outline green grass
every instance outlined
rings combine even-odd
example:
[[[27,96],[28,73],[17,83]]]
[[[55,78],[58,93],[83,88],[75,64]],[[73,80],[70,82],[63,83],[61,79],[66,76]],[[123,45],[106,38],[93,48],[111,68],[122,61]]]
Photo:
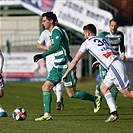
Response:
[[[35,122],[34,119],[39,116],[39,114],[43,113],[42,93],[41,90],[42,83],[32,83],[34,82],[28,83],[23,82],[21,83],[11,82],[7,82],[5,85],[5,95],[4,97],[0,99],[0,103],[7,112],[8,113],[8,117],[1,117],[0,120],[0,133],[106,133],[104,132],[111,133],[133,133],[133,101],[132,99],[128,99],[124,98],[119,92],[117,99],[118,111],[120,119],[117,121],[113,123],[105,123],[104,121],[108,116],[108,108],[104,99],[103,100],[101,110],[96,114],[93,113],[93,104],[92,102],[77,100],[79,99],[72,99],[67,96],[66,91],[63,92],[64,101],[65,107],[65,109],[61,111],[57,111],[55,108],[55,101],[56,99],[54,94],[53,93],[52,108],[52,113],[53,121],[47,121]],[[26,109],[28,116],[26,120],[24,121],[17,121],[13,120],[12,115],[13,110],[18,107],[22,107]],[[92,94],[94,94],[94,90],[96,83],[95,81],[91,80],[90,81],[84,82],[78,82],[77,87],[78,89],[82,89]]]

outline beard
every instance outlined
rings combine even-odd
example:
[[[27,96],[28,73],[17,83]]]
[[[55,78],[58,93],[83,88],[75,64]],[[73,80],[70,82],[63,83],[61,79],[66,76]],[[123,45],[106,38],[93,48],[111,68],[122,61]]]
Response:
[[[45,26],[42,25],[43,29],[45,30],[46,29]]]

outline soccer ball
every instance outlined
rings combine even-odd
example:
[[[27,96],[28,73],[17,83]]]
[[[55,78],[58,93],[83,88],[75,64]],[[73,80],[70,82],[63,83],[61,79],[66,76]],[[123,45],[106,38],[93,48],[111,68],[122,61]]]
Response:
[[[26,110],[23,108],[17,107],[19,108],[16,108],[12,114],[13,115],[13,119],[17,121],[25,120],[27,116]]]

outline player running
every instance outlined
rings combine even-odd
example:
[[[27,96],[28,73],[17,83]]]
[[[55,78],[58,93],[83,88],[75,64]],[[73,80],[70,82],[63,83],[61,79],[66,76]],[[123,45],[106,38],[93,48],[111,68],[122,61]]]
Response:
[[[45,50],[45,51],[50,49],[51,48],[51,44],[50,39],[51,33],[47,30],[44,30],[41,34],[37,42],[38,42],[37,47],[38,49]],[[59,83],[55,86],[54,85],[53,90],[55,94],[57,99],[56,102],[56,109],[58,110],[62,110],[64,109],[63,96],[62,98],[63,87],[61,82]],[[48,73],[49,73],[53,66],[54,60],[54,54],[49,54],[51,55],[46,56],[46,66]],[[45,27],[43,28],[45,29]]]
[[[107,103],[110,110],[110,114],[109,118],[104,122],[113,122],[117,120],[118,119],[118,115],[114,99],[110,91],[110,89],[115,83],[115,85],[119,91],[124,95],[122,96],[129,98],[133,98],[133,92],[130,88],[130,83],[126,73],[126,67],[123,61],[119,59],[116,52],[115,51],[107,41],[105,38],[100,38],[96,36],[96,27],[92,24],[87,24],[89,25],[85,25],[83,29],[84,38],[87,40],[83,42],[79,50],[74,58],[71,62],[67,70],[62,78],[62,83],[64,83],[64,82],[70,73],[77,64],[80,59],[87,50],[92,56],[93,56],[98,60],[92,64],[93,67],[99,65],[99,62],[105,69],[109,70],[108,71],[105,77],[105,78],[102,83],[100,89],[105,98]]]
[[[68,39],[66,38],[65,34],[61,28],[57,26],[55,26],[55,21],[56,23],[57,19],[56,15],[52,12],[42,13],[42,24],[51,34],[51,39],[52,45],[51,49],[47,51],[42,54],[38,54],[34,56],[34,62],[36,62],[40,59],[53,53],[54,53],[55,60],[54,58],[54,64],[52,69],[49,73],[45,83],[43,84],[42,88],[43,94],[44,112],[44,116],[35,119],[35,121],[52,120],[51,111],[51,104],[52,96],[50,91],[55,85],[61,81],[62,77],[66,71],[72,59],[71,55],[70,57],[70,52],[68,43]],[[76,90],[76,85],[77,79],[76,72],[76,68],[74,68],[69,74],[67,79],[66,79],[64,84],[68,95],[72,98],[75,98],[83,100],[88,100],[94,102],[94,112],[96,113],[100,109],[101,97],[102,96],[94,96],[84,91],[80,90]]]
[[[118,23],[116,19],[111,19],[109,23],[110,30],[108,31],[104,31],[99,34],[99,37],[107,38],[105,39],[110,43],[112,47],[120,57],[122,60],[125,60],[126,56],[125,55],[124,37],[123,33],[122,32],[117,30],[118,28]],[[107,72],[107,70],[101,65],[99,65],[100,77],[101,75],[102,80],[104,79]],[[116,101],[117,93],[118,95],[118,90],[115,85],[111,88],[111,92],[113,96],[115,101]],[[98,96],[100,95],[100,89],[101,81],[96,87],[95,95]],[[119,49],[120,47],[121,56],[120,56]]]

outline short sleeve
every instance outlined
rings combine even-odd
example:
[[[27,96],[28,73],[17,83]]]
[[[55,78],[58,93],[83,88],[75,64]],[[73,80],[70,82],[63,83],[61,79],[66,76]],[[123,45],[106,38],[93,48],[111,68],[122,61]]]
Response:
[[[83,52],[84,53],[85,53],[87,49],[86,46],[86,41],[82,43],[79,49],[79,51]]]

